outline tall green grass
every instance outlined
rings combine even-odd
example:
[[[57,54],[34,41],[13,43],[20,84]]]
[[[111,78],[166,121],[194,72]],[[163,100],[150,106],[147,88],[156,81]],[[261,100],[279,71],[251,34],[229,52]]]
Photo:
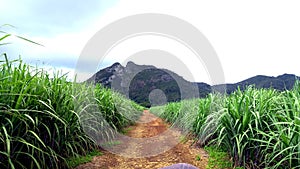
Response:
[[[276,107],[280,105],[278,101],[279,93],[272,89],[265,90],[264,88],[259,90],[252,87],[248,87],[245,91],[238,90],[231,95],[226,99],[226,108],[221,115],[222,116],[219,125],[218,138],[218,142],[227,148],[228,148],[230,155],[234,158],[235,166],[246,166],[246,163],[252,167],[261,167],[260,165],[264,163],[264,157],[262,153],[263,149],[257,140],[264,140],[264,137],[259,133],[262,131],[269,131],[274,129],[268,126],[272,125],[270,118],[272,116],[276,113]]]
[[[85,154],[99,148],[96,140],[85,132],[82,122],[88,118],[85,117],[94,117],[98,114],[105,119],[112,129],[120,130],[123,127],[133,122],[139,115],[142,108],[122,96],[100,86],[91,86],[87,84],[72,83],[68,81],[66,76],[62,76],[58,73],[52,77],[46,72],[41,69],[31,67],[19,60],[10,61],[6,55],[2,53],[0,61],[0,129],[0,168],[67,168],[66,158]],[[114,136],[98,129],[102,124],[103,120],[94,122],[93,130],[97,130],[98,136],[107,138]],[[120,106],[119,111],[116,106]]]
[[[276,108],[276,112],[269,117],[271,123],[265,126],[268,129],[259,131],[261,136],[265,139],[255,140],[260,143],[261,147],[263,147],[262,154],[265,156],[264,161],[265,166],[272,168],[300,168],[300,105],[300,85],[298,80],[294,87],[291,91],[286,91],[280,94],[278,101],[279,105]]]
[[[212,144],[221,146],[227,150],[233,161],[235,166],[243,166],[249,168],[300,168],[300,83],[297,81],[293,89],[289,91],[280,92],[273,89],[257,89],[251,86],[242,91],[238,90],[229,95],[211,94],[207,98],[195,100],[187,100],[176,103],[170,103],[164,106],[152,108],[152,112],[157,112],[160,117],[164,118],[182,128],[187,129],[197,137],[201,146]]]

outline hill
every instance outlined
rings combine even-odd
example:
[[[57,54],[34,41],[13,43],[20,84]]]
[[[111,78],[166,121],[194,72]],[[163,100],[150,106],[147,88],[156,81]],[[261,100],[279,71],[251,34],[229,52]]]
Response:
[[[138,65],[130,61],[125,67],[119,63],[115,63],[112,65],[99,71],[86,81],[96,83],[100,83],[106,87],[111,88],[123,94],[132,100],[146,107],[149,107],[154,104],[162,104],[166,102],[172,102],[179,101],[183,99],[199,97],[203,97],[212,92],[212,89],[221,88],[225,88],[226,93],[229,94],[236,90],[239,86],[242,91],[247,85],[252,85],[258,88],[273,88],[282,91],[287,89],[288,90],[292,88],[296,80],[300,78],[292,74],[285,74],[275,77],[271,76],[259,75],[252,77],[237,83],[217,85],[212,86],[202,82],[189,82],[182,77],[171,71],[166,69],[160,69],[150,65]],[[158,89],[163,92],[165,96],[158,92],[150,94],[154,89]],[[159,102],[155,102],[152,100],[159,100]],[[150,95],[155,99],[151,99]]]

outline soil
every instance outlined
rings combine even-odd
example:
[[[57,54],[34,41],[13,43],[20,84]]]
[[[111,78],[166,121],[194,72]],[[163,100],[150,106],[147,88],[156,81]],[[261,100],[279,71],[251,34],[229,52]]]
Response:
[[[169,125],[161,119],[152,114],[148,111],[144,111],[138,122],[134,125],[126,128],[126,137],[119,137],[119,144],[115,145],[108,149],[102,151],[104,155],[95,157],[91,162],[76,167],[76,169],[156,169],[171,165],[178,163],[187,163],[195,166],[200,169],[204,169],[206,167],[208,160],[208,155],[204,150],[193,145],[193,138],[181,135],[180,131],[174,129],[170,129]]]

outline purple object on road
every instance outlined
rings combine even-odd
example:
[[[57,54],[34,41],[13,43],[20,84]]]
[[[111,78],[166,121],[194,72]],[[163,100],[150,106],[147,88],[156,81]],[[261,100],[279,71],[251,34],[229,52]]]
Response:
[[[170,166],[167,166],[159,169],[200,169],[192,165],[184,163],[178,163]]]

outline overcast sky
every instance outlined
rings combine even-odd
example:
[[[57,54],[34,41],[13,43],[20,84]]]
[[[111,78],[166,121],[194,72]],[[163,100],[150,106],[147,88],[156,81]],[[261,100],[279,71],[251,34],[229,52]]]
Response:
[[[296,0],[254,0],[250,1],[232,0],[213,0],[209,1],[193,0],[188,1],[178,0],[89,0],[82,1],[74,0],[52,1],[48,0],[0,0],[0,20],[1,24],[11,24],[17,28],[1,27],[2,30],[20,35],[45,45],[42,47],[34,45],[13,38],[6,40],[14,44],[0,47],[1,53],[6,52],[10,58],[15,58],[21,55],[24,61],[33,65],[37,64],[48,69],[52,67],[73,73],[78,58],[85,45],[94,34],[106,25],[126,16],[143,13],[160,13],[175,16],[189,22],[201,31],[215,49],[223,68],[226,82],[231,83],[237,82],[256,75],[263,75],[276,76],[285,73],[300,75],[298,58],[300,57],[300,1]],[[194,80],[210,83],[208,75],[196,73],[205,71],[204,66],[198,63],[185,61],[188,54],[183,52],[186,48],[180,51],[180,45],[176,44],[170,49],[172,42],[167,39],[159,39],[153,37],[146,36],[128,40],[111,51],[108,58],[98,67],[104,67],[117,62],[122,62],[128,58],[130,54],[160,46],[160,50],[164,50],[173,53],[184,62],[194,76]],[[166,62],[166,68],[171,69]]]

